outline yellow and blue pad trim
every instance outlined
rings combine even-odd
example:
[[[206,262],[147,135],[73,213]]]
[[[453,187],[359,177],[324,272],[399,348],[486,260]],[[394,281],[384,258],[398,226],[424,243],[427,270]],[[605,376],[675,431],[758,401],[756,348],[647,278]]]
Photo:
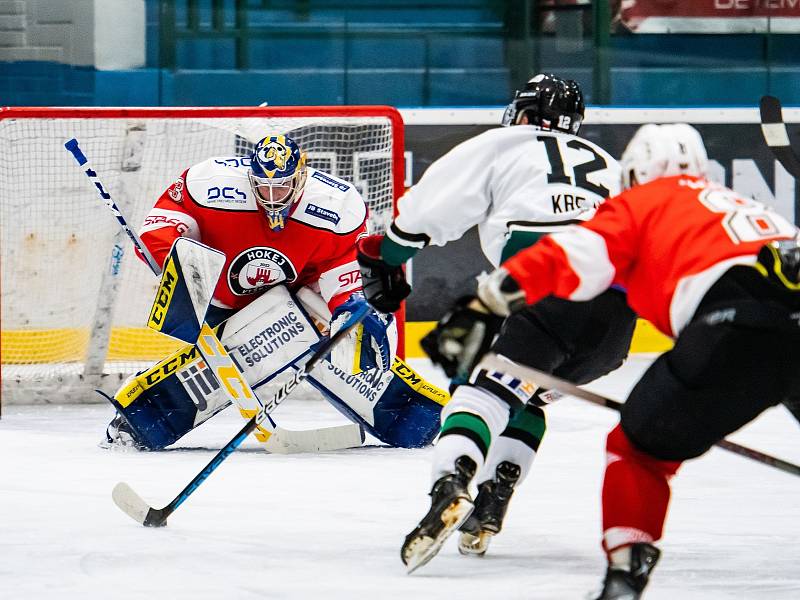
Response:
[[[165,262],[161,279],[147,323],[149,328],[169,336],[192,344],[196,342],[201,330],[212,296],[225,262],[224,254],[193,240],[186,238],[178,238],[174,243]]]

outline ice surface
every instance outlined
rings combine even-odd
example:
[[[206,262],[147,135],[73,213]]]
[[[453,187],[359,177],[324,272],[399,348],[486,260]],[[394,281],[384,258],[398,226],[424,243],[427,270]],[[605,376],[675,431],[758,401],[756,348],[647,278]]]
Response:
[[[611,411],[568,398],[549,408],[549,432],[527,482],[517,491],[504,528],[484,558],[460,557],[453,538],[430,564],[408,577],[398,555],[403,538],[427,509],[431,449],[411,451],[373,447],[318,455],[265,455],[252,440],[224,463],[170,519],[166,529],[143,529],[113,505],[110,492],[117,481],[125,480],[146,500],[159,508],[171,500],[214,453],[240,427],[240,418],[229,410],[179,442],[183,450],[149,453],[104,451],[95,446],[112,412],[104,406],[8,406],[0,423],[0,598],[5,599],[227,599],[518,599],[579,599],[598,586],[605,567],[600,549],[599,493],[604,463],[603,440],[617,418]],[[661,561],[651,581],[647,600],[800,599],[800,479],[714,448],[708,455],[685,465],[673,483],[673,498]],[[800,463],[799,426],[782,407],[773,409],[730,439]],[[299,428],[344,421],[320,401],[287,402],[277,415],[282,425]],[[591,387],[620,399],[647,361],[633,359],[622,370]],[[440,375],[424,364],[415,364],[442,382]]]

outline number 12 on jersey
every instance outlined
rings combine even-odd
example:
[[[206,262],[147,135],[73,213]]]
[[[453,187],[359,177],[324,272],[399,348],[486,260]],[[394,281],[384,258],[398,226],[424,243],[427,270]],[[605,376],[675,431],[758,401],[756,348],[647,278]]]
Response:
[[[557,137],[549,135],[538,135],[537,140],[544,144],[551,169],[547,179],[549,184],[563,184],[572,185],[594,193],[604,198],[609,196],[610,190],[604,186],[595,184],[587,180],[590,174],[609,168],[606,159],[602,156],[592,147],[579,139],[572,139],[565,143],[568,148],[587,151],[593,155],[593,159],[582,163],[571,165],[574,176],[574,179],[565,173],[565,161]]]

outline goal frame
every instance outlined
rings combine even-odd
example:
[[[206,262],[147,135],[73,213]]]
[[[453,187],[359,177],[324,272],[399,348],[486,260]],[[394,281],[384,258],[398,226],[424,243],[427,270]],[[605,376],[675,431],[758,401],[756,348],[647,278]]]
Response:
[[[397,214],[397,201],[405,191],[405,155],[404,124],[401,114],[396,108],[385,105],[366,105],[344,106],[272,106],[250,107],[245,106],[197,107],[22,107],[0,106],[0,122],[12,119],[76,119],[99,120],[126,119],[182,119],[291,118],[381,117],[389,120],[392,132],[391,162],[393,207],[392,218]],[[398,345],[398,355],[403,356],[405,333],[402,326],[405,320],[405,305],[399,310]],[[98,199],[98,211],[105,210]],[[2,407],[2,395],[0,391],[0,407]],[[87,196],[91,193],[87,184]]]

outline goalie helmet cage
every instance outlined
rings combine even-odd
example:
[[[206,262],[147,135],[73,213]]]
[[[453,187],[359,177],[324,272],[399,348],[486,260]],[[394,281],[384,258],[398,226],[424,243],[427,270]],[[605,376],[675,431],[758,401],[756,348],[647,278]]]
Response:
[[[0,108],[0,150],[4,158],[0,167],[1,245],[0,274],[2,403],[93,402],[96,388],[112,394],[126,378],[179,348],[177,343],[144,327],[159,281],[138,258],[117,222],[63,144],[74,137],[132,228],[137,229],[160,194],[190,166],[211,157],[247,156],[256,141],[270,133],[290,134],[308,154],[308,164],[354,183],[370,207],[368,224],[371,234],[386,231],[404,186],[404,132],[400,112],[389,106],[344,106],[330,107],[90,108]]]

